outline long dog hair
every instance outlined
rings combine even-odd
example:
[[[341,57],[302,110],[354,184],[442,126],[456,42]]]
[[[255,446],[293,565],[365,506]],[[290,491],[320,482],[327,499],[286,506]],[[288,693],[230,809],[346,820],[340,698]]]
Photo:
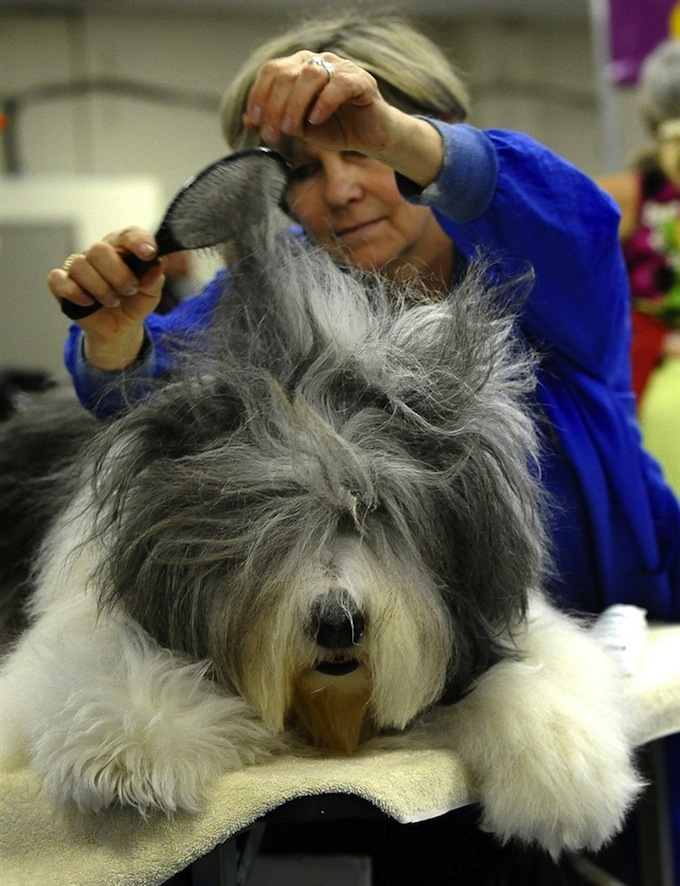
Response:
[[[2,665],[3,754],[8,765],[27,758],[56,802],[95,811],[117,801],[145,810],[198,809],[206,782],[218,772],[308,744],[334,752],[354,752],[366,742],[388,742],[435,705],[444,704],[445,741],[460,751],[484,806],[485,825],[502,837],[537,841],[556,855],[563,847],[597,846],[616,831],[640,787],[632,762],[631,734],[615,666],[578,622],[555,611],[541,592],[550,561],[543,524],[538,441],[529,405],[535,382],[534,359],[516,332],[512,291],[490,287],[488,267],[476,264],[448,298],[433,299],[414,287],[336,267],[324,253],[288,237],[278,237],[241,259],[208,331],[175,343],[180,370],[117,420],[97,426],[82,412],[47,423],[38,409],[6,424],[0,437],[4,484],[22,495],[3,516],[2,558],[14,570],[4,578],[6,611],[17,611],[16,586],[29,589],[28,626]],[[24,438],[49,440],[57,427],[72,445],[41,469],[15,458]],[[26,525],[40,549],[26,570]],[[17,524],[15,510],[42,514],[38,522]]]

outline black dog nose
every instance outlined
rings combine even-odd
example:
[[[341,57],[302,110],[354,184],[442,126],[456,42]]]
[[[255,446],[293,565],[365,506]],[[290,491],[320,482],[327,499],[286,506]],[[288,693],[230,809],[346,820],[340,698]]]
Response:
[[[318,645],[326,649],[344,649],[358,644],[362,639],[365,628],[365,621],[364,617],[348,593],[343,588],[329,592],[315,602],[312,612],[311,621],[311,632]]]

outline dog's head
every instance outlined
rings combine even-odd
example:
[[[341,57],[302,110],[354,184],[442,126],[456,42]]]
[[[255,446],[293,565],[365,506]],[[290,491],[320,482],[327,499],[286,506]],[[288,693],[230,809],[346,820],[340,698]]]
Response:
[[[374,729],[401,729],[428,705],[460,696],[477,674],[506,652],[504,643],[523,614],[528,590],[539,583],[546,555],[532,467],[537,443],[525,402],[533,384],[533,364],[514,336],[513,321],[488,286],[484,267],[474,268],[451,296],[441,300],[336,268],[325,255],[296,244],[244,260],[210,336],[188,348],[181,376],[104,433],[95,480],[108,556],[99,573],[104,601],[125,607],[161,644],[212,661],[217,680],[247,698],[272,728],[299,727],[318,744],[351,749]]]

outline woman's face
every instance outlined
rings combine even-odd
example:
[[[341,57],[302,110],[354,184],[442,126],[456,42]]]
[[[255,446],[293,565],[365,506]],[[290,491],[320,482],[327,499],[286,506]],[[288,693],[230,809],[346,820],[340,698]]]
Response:
[[[397,187],[393,170],[379,161],[354,152],[330,152],[296,142],[292,154],[293,173],[287,196],[288,203],[307,231],[339,263],[348,263],[364,270],[379,270],[393,279],[416,276],[426,279],[436,279],[440,285],[450,283],[453,265],[453,244],[442,230],[429,208],[411,204],[402,197]]]

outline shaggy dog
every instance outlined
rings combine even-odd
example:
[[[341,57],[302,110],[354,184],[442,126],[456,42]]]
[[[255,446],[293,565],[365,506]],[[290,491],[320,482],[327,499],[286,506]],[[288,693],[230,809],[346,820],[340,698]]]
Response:
[[[22,589],[30,591],[26,627],[14,641],[2,667],[2,753],[5,765],[30,764],[55,802],[97,812],[117,802],[148,812],[199,809],[206,784],[222,772],[307,746],[338,754],[398,742],[434,716],[435,740],[458,750],[483,807],[483,826],[500,836],[538,844],[557,856],[563,848],[597,847],[616,832],[639,789],[618,669],[580,623],[554,609],[541,591],[549,565],[542,519],[537,438],[528,405],[534,385],[534,360],[521,345],[509,310],[512,293],[491,290],[486,269],[473,267],[452,295],[439,300],[334,266],[325,254],[281,236],[241,261],[210,332],[177,346],[182,370],[116,420],[105,424],[58,402],[50,419],[39,407],[4,424],[0,449],[6,500],[2,544],[6,622],[12,623]],[[36,558],[30,546],[44,532]]]

